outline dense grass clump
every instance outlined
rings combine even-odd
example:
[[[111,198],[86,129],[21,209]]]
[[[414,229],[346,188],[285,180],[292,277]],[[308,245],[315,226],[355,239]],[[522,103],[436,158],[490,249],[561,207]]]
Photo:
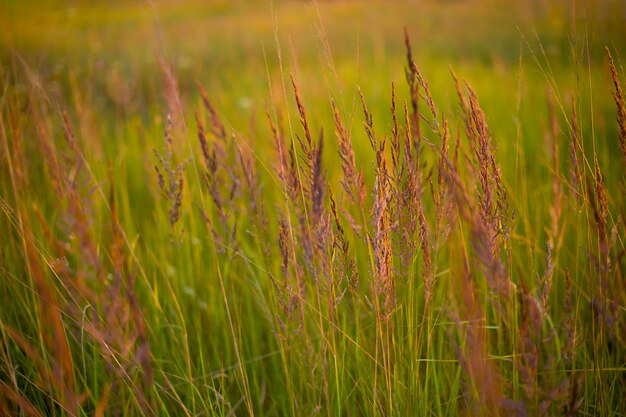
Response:
[[[491,125],[509,123],[489,116],[472,84],[444,66],[451,98],[448,102],[436,95],[418,64],[407,31],[402,83],[370,78],[367,85],[387,85],[387,102],[370,104],[367,90],[355,89],[352,108],[342,93],[311,107],[299,74],[285,75],[277,37],[280,99],[268,98],[263,117],[235,127],[199,82],[182,91],[174,68],[160,57],[164,114],[151,129],[125,90],[106,127],[86,103],[75,80],[66,84],[73,97],[48,88],[26,62],[18,58],[4,71],[0,100],[0,256],[2,300],[0,311],[0,415],[58,416],[103,415],[346,415],[483,415],[487,416],[620,415],[626,414],[626,279],[624,275],[626,124],[623,71],[608,47],[599,69],[588,62],[586,87],[580,81],[564,95],[549,68],[539,67],[547,85],[544,109],[532,109],[530,122],[520,114],[523,78],[519,76],[517,108],[496,109],[516,122],[517,138],[497,137]],[[542,82],[534,80],[529,90],[544,89]],[[540,53],[528,46],[538,65]],[[608,74],[604,85],[595,79]]]

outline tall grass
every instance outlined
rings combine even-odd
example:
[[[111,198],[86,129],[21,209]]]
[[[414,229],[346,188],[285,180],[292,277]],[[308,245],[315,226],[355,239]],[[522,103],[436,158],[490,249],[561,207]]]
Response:
[[[293,109],[267,104],[267,129],[233,129],[199,83],[194,105],[183,101],[174,71],[162,61],[166,115],[161,138],[139,125],[143,139],[125,148],[120,136],[120,155],[105,157],[95,115],[78,101],[75,109],[62,110],[23,62],[4,75],[0,116],[2,274],[0,414],[7,415],[494,415],[621,415],[626,411],[624,233],[625,108],[620,67],[607,50],[607,72],[611,75],[616,121],[601,128],[594,125],[576,90],[568,102],[552,87],[547,92],[544,154],[526,155],[518,145],[514,162],[500,158],[491,120],[474,88],[451,71],[448,82],[457,94],[454,110],[439,102],[415,60],[407,33],[403,88],[389,81],[388,120],[375,121],[366,92],[360,92],[360,109],[349,113],[339,97],[327,103],[332,120],[314,120],[297,74],[291,76],[290,97]],[[537,193],[528,189],[543,181],[548,192]],[[546,165],[543,179],[530,164]],[[611,92],[594,90],[594,96],[608,96]]]

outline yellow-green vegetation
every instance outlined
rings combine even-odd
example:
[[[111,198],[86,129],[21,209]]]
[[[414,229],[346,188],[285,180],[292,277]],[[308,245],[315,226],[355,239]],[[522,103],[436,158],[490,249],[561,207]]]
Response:
[[[626,5],[622,0],[584,1],[417,0],[413,1],[162,1],[136,2],[3,2],[0,10],[0,415],[37,416],[254,416],[462,416],[620,416],[626,414],[626,288],[625,267],[626,115],[622,61],[626,39]]]

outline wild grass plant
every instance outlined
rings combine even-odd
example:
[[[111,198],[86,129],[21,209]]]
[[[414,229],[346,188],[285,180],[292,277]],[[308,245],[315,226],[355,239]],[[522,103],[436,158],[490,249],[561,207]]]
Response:
[[[128,119],[132,100],[120,100],[119,112],[103,127],[75,81],[69,80],[70,100],[58,96],[23,59],[4,69],[0,106],[0,205],[2,209],[0,256],[2,272],[0,415],[121,415],[353,415],[618,416],[626,413],[624,232],[626,144],[626,115],[621,64],[613,47],[604,49],[601,70],[592,69],[591,53],[572,39],[572,69],[579,77],[573,88],[562,89],[542,48],[523,44],[542,78],[524,88],[540,89],[546,108],[533,108],[529,127],[521,113],[524,86],[521,51],[517,91],[509,85],[518,107],[497,110],[515,122],[517,138],[497,137],[492,126],[506,123],[490,117],[478,92],[457,68],[441,67],[453,96],[442,100],[417,62],[409,34],[405,31],[402,80],[376,79],[367,85],[385,85],[386,101],[372,103],[367,89],[356,89],[353,99],[330,88],[320,107],[309,104],[302,73],[285,71],[279,37],[275,40],[281,72],[264,109],[248,125],[234,126],[200,82],[185,91],[175,70],[164,57],[158,60],[163,98],[157,131],[144,127],[140,118]],[[319,35],[332,73],[338,78],[324,30]],[[594,109],[611,101],[609,113]],[[266,63],[268,84],[274,82]]]

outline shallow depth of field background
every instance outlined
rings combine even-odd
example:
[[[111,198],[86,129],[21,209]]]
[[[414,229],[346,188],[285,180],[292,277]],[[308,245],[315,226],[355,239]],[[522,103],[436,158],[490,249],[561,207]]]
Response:
[[[208,1],[8,1],[0,4],[0,109],[2,113],[0,163],[0,328],[0,415],[400,415],[625,415],[626,353],[624,346],[624,169],[607,47],[623,83],[626,52],[626,3],[620,0]],[[376,226],[372,221],[378,184],[376,159],[364,127],[360,89],[373,118],[377,138],[392,140],[392,82],[400,125],[405,130],[404,104],[408,103],[406,32],[410,37],[414,58],[441,116],[449,123],[451,153],[460,139],[460,176],[472,194],[477,185],[463,114],[451,70],[472,87],[486,116],[493,148],[514,219],[498,260],[516,287],[502,314],[493,302],[469,219],[458,213],[449,218],[451,231],[438,247],[439,237],[433,237],[435,285],[425,302],[421,248],[408,268],[399,260],[406,236],[392,236],[392,276],[397,278],[395,310],[382,317],[376,301]],[[296,290],[275,284],[283,269],[280,240],[281,220],[298,221],[299,209],[282,194],[269,115],[291,145],[304,136],[290,76],[296,81],[315,142],[323,132],[323,182],[332,188],[361,287],[354,292],[340,281],[323,290],[313,271],[340,272],[341,247],[324,246],[310,271],[300,242],[292,241],[295,260],[285,275],[305,278],[300,318],[288,309]],[[227,217],[214,207],[202,176],[204,167],[197,120],[203,120],[211,143],[211,111],[203,106],[199,85],[205,91],[226,130],[228,147],[220,166],[222,198],[237,187]],[[348,131],[367,190],[366,209],[359,212],[339,184],[343,177],[332,102]],[[439,136],[428,128],[430,114],[424,99],[422,157],[424,216],[434,230],[437,206],[429,198],[451,178],[437,182]],[[607,238],[610,248],[603,253],[594,211],[598,184],[596,160],[608,195]],[[179,203],[159,187],[159,174],[178,181],[177,163],[184,179]],[[576,131],[584,178],[574,191],[571,142]],[[473,276],[478,302],[463,301],[465,272]],[[338,236],[324,185],[324,204],[330,236]],[[242,159],[254,166],[258,182],[247,188]],[[171,123],[171,166],[161,165],[167,153],[168,119]],[[484,340],[467,330],[478,315]],[[466,365],[479,350],[489,366]],[[571,330],[577,329],[570,358],[565,354]],[[597,314],[609,288],[610,307]],[[527,305],[543,298],[545,310]],[[255,218],[261,199],[266,214]],[[53,177],[56,162],[62,179]],[[605,270],[600,256],[609,253]]]
[[[251,129],[267,130],[265,107],[278,106],[295,111],[289,78],[291,73],[298,79],[316,130],[333,121],[329,101],[333,98],[358,136],[362,136],[357,85],[363,92],[379,125],[388,128],[391,82],[402,92],[406,91],[404,29],[410,34],[416,62],[430,82],[432,93],[451,119],[458,116],[457,99],[449,68],[471,84],[478,94],[498,143],[498,154],[512,162],[518,145],[534,158],[546,153],[543,138],[546,127],[546,95],[554,89],[565,105],[575,90],[585,114],[593,102],[595,124],[603,127],[613,120],[614,105],[610,98],[610,79],[606,64],[605,45],[618,54],[624,49],[626,12],[623,2],[613,0],[574,2],[552,0],[514,1],[414,1],[365,2],[357,1],[241,1],[111,2],[106,4],[86,2],[9,2],[3,7],[0,51],[5,77],[14,72],[17,88],[26,88],[27,74],[35,75],[48,96],[63,109],[77,108],[85,123],[104,134],[96,149],[124,164],[129,162],[124,153],[131,138],[160,135],[168,108],[160,60],[172,68],[188,118],[199,101],[195,83],[202,84],[228,125],[248,135]],[[545,177],[530,175],[531,191],[540,192]],[[258,143],[257,152],[271,151],[269,138],[267,144]],[[622,167],[610,159],[608,169],[616,174]],[[356,152],[368,146],[357,137]],[[591,131],[591,119],[580,128]],[[536,163],[524,169],[541,170]],[[605,140],[617,141],[615,134]]]

